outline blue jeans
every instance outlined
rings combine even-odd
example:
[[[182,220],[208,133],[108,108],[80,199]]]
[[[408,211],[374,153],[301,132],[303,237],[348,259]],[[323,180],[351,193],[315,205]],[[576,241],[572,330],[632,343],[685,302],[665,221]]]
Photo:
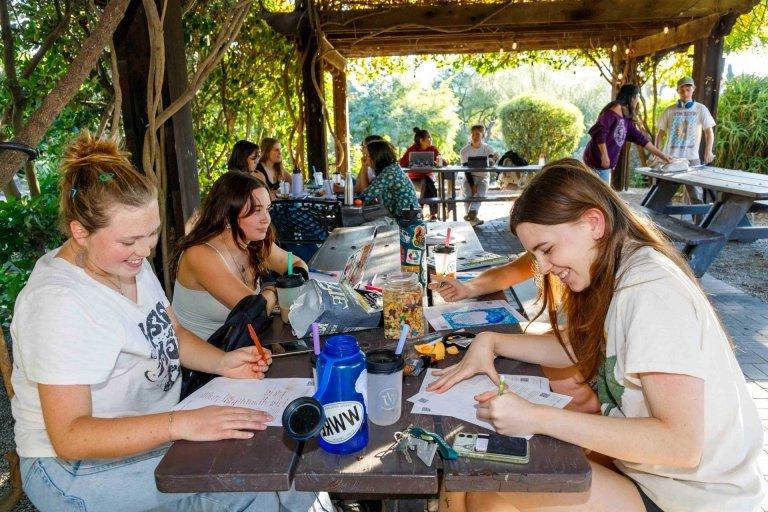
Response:
[[[610,169],[597,169],[595,170],[602,180],[604,181],[610,185],[611,181],[611,175],[612,169],[608,168]]]
[[[157,490],[154,478],[154,471],[167,448],[161,448],[130,457],[118,459],[70,461],[54,458],[21,458],[20,463],[23,488],[31,502],[42,512],[54,511],[61,512],[76,511],[80,512],[165,511],[193,511],[314,512],[334,510],[326,493],[298,492],[293,490],[280,492],[162,493]]]

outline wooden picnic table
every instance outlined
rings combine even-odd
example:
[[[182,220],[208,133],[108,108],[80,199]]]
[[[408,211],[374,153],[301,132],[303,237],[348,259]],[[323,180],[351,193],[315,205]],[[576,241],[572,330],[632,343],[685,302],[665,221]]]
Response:
[[[703,166],[679,173],[659,173],[647,167],[637,168],[638,173],[653,178],[653,183],[641,204],[659,216],[661,221],[665,220],[663,215],[700,212],[704,215],[698,225],[688,222],[692,226],[697,227],[717,236],[710,236],[709,240],[681,239],[685,244],[683,251],[689,258],[691,268],[696,276],[703,275],[725,245],[728,240],[750,241],[768,237],[768,227],[760,226],[752,226],[746,214],[760,201],[768,198],[768,176],[736,170],[707,166]],[[716,192],[715,202],[701,206],[681,206],[669,204],[680,185],[689,185],[702,187]],[[679,224],[687,221],[675,219]]]
[[[405,172],[424,174],[434,173],[438,174],[438,198],[421,200],[421,204],[441,204],[443,219],[448,220],[448,210],[452,212],[453,221],[457,221],[457,214],[456,203],[462,202],[512,201],[516,196],[506,195],[496,196],[479,199],[457,198],[456,193],[456,177],[458,173],[465,172],[525,173],[538,172],[543,166],[535,164],[524,166],[491,166],[478,168],[458,165],[451,165],[440,167],[410,167],[404,168]],[[449,197],[446,193],[446,181],[448,183]]]
[[[531,462],[524,465],[494,463],[475,459],[441,462],[438,456],[432,468],[415,459],[409,464],[402,455],[387,451],[394,439],[394,433],[413,425],[445,435],[450,444],[457,433],[485,431],[480,427],[449,417],[412,414],[406,398],[417,393],[423,375],[419,377],[406,377],[403,386],[403,411],[400,421],[386,428],[369,423],[369,443],[365,449],[355,454],[335,455],[321,450],[316,440],[298,443],[288,438],[282,428],[270,427],[247,440],[227,440],[215,442],[176,441],[155,470],[157,489],[164,492],[269,491],[289,489],[292,482],[297,490],[328,491],[349,494],[392,496],[401,495],[433,495],[438,493],[440,472],[448,490],[524,491],[531,492],[580,492],[588,489],[591,481],[590,467],[581,448],[546,436],[536,435],[530,441]],[[399,243],[396,231],[384,231],[377,235],[368,227],[337,229],[310,263],[324,270],[340,270],[339,266],[329,266],[347,260],[339,255],[372,239],[382,242],[380,258],[374,261],[375,273],[384,268],[399,268]],[[312,377],[309,356],[305,354],[275,358],[268,377]],[[386,340],[382,328],[354,333],[363,351],[384,347],[394,347],[396,340]],[[500,372],[541,376],[539,366],[499,358],[496,365]],[[262,338],[266,343],[294,339],[289,328],[277,316]],[[455,228],[470,246],[481,246],[473,230],[465,223],[435,223],[436,229]],[[515,324],[494,327],[499,332],[520,333],[520,325]],[[504,295],[500,292],[484,299],[501,299]],[[457,362],[456,357],[443,361],[445,365]]]

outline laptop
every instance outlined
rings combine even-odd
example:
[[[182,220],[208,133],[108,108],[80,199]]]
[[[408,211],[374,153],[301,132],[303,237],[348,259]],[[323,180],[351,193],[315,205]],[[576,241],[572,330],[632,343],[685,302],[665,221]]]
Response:
[[[434,153],[430,151],[417,151],[409,153],[409,167],[435,167],[435,160]]]
[[[467,161],[465,165],[470,168],[486,168],[490,166],[489,160],[489,156],[469,156]]]

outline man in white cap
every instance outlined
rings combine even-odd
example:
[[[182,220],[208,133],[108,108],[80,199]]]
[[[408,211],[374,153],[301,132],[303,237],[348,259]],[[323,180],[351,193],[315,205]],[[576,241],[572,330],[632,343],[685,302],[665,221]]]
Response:
[[[672,157],[687,159],[691,167],[702,163],[709,164],[714,160],[713,150],[714,138],[713,128],[716,123],[706,106],[693,100],[693,93],[695,89],[694,81],[691,77],[685,76],[677,82],[678,101],[664,111],[658,123],[658,132],[656,138],[656,147],[662,147],[661,143],[666,139],[663,150],[666,154]],[[699,204],[703,203],[704,196],[702,187],[685,186],[690,204]],[[700,160],[699,149],[703,131],[705,141],[704,160]]]

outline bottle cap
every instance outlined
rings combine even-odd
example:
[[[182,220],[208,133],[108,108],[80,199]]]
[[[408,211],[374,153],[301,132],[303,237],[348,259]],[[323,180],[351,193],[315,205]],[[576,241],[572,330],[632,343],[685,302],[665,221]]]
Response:
[[[402,355],[396,355],[394,351],[390,349],[379,349],[366,352],[367,371],[371,374],[388,374],[395,373],[402,370],[404,366],[404,360]]]
[[[448,254],[450,254],[454,252],[455,252],[455,246],[452,244],[444,245],[446,244],[439,244],[434,247],[433,253]]]
[[[324,410],[321,403],[316,399],[312,397],[301,397],[290,402],[283,412],[282,419],[283,426],[288,436],[297,441],[305,441],[318,435],[322,430],[325,420]]]
[[[298,287],[304,284],[304,279],[302,275],[296,273],[294,274],[281,276],[276,279],[275,284],[276,288],[291,288]]]

